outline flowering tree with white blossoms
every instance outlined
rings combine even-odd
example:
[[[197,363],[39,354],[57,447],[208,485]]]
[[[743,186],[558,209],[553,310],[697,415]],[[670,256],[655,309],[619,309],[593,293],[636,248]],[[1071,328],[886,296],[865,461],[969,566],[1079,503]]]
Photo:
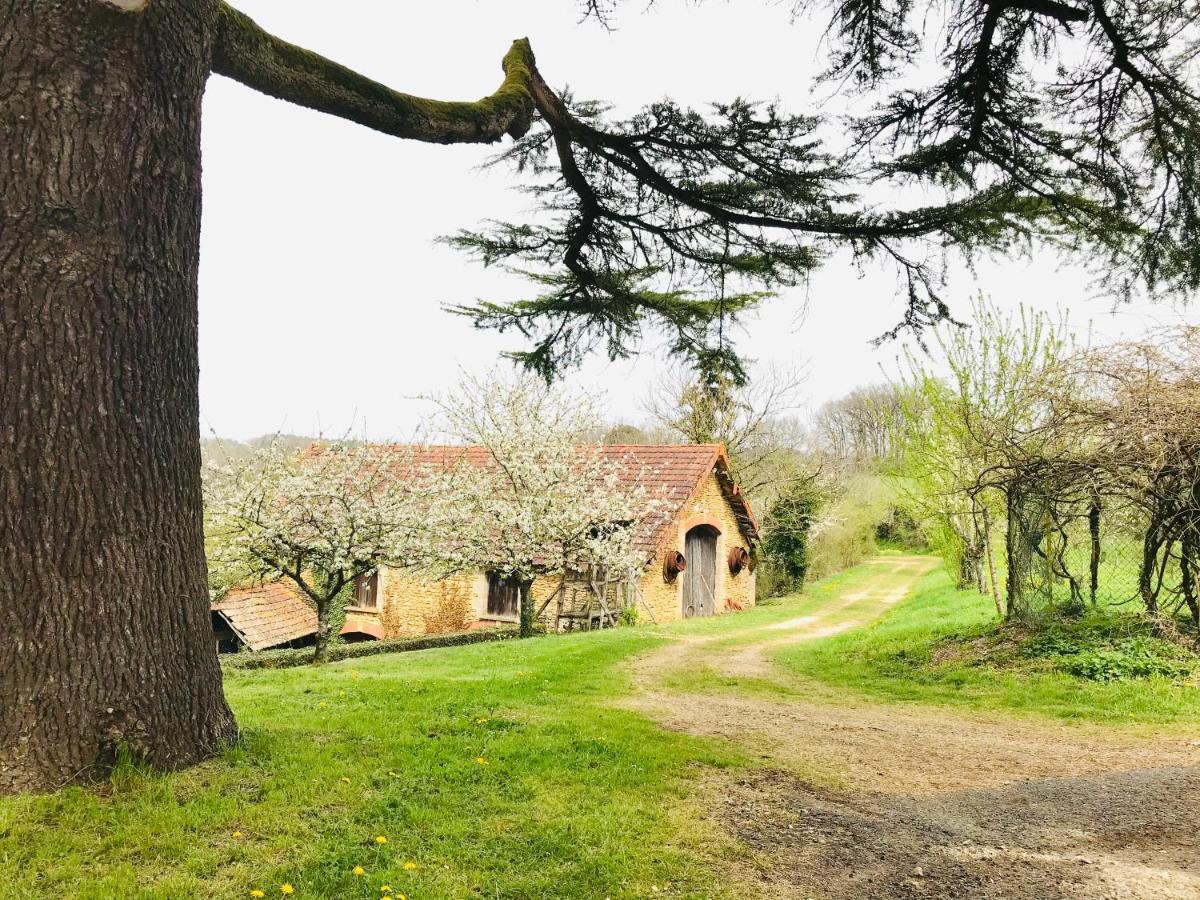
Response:
[[[335,598],[349,582],[384,565],[416,569],[435,577],[486,569],[519,585],[521,634],[533,634],[534,616],[530,586],[535,576],[551,577],[601,571],[614,578],[639,571],[646,561],[633,540],[638,527],[654,527],[664,507],[647,496],[645,485],[652,472],[635,472],[604,457],[601,448],[586,443],[586,435],[600,419],[593,400],[554,392],[538,379],[524,378],[465,379],[455,392],[437,401],[440,415],[435,427],[452,440],[478,449],[412,446],[329,444],[296,453],[274,444],[231,466],[210,465],[205,469],[206,533],[211,585],[220,589],[255,579],[290,578],[313,604],[319,616],[315,660],[323,660],[330,636],[330,612]]]
[[[516,581],[519,587],[521,635],[533,634],[535,613],[530,588],[534,577],[572,576],[602,569],[609,577],[638,573],[647,561],[635,542],[636,531],[666,516],[663,505],[646,494],[653,471],[630,472],[628,464],[617,465],[586,438],[601,418],[594,399],[550,390],[541,380],[527,376],[511,378],[463,379],[456,392],[436,400],[440,413],[438,429],[455,441],[482,448],[482,458],[464,459],[445,474],[442,491],[457,524],[452,534],[436,535],[437,546],[426,549],[426,558],[445,572],[490,570]]]
[[[417,536],[436,526],[436,504],[431,506],[411,479],[396,475],[410,469],[407,448],[333,443],[298,452],[273,443],[234,465],[207,465],[204,475],[206,538],[211,587],[217,592],[252,579],[288,579],[295,583],[316,609],[318,620],[314,661],[324,660],[330,637],[330,613],[335,599],[348,583],[386,562],[408,558],[431,542]]]

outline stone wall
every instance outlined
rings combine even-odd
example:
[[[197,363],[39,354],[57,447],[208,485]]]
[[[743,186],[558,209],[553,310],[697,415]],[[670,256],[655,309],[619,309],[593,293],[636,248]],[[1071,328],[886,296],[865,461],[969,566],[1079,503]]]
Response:
[[[461,630],[481,618],[486,607],[487,581],[483,573],[466,574],[437,579],[402,570],[384,568],[380,574],[379,599],[379,614],[385,637],[402,637]]]
[[[746,608],[756,603],[754,574],[747,568],[735,576],[730,573],[727,563],[730,550],[736,546],[751,549],[741,532],[732,508],[722,490],[715,474],[710,474],[697,494],[680,512],[675,524],[675,530],[662,544],[641,582],[641,588],[645,605],[638,611],[643,622],[652,616],[654,622],[660,623],[678,620],[682,615],[682,576],[669,582],[664,579],[663,570],[666,553],[672,550],[684,552],[686,532],[700,523],[710,525],[719,531],[716,550],[717,566],[716,611],[721,613],[737,607]]]

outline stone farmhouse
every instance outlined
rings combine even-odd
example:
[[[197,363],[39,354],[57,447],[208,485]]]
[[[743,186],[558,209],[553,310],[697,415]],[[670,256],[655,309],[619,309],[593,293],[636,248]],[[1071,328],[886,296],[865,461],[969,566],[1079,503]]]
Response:
[[[597,580],[597,575],[535,578],[531,594],[542,622],[551,631],[613,625],[625,607],[635,610],[638,621],[660,623],[693,616],[705,616],[746,608],[755,604],[755,585],[751,562],[759,526],[743,493],[730,475],[728,458],[722,445],[626,445],[602,447],[601,451],[620,477],[643,482],[647,495],[658,500],[654,517],[630,509],[637,544],[647,559],[641,576],[619,582]],[[517,622],[517,585],[485,570],[443,578],[424,577],[417,571],[384,567],[357,580],[341,634],[349,641],[421,635]],[[487,452],[479,447],[425,448],[424,452],[485,464]]]

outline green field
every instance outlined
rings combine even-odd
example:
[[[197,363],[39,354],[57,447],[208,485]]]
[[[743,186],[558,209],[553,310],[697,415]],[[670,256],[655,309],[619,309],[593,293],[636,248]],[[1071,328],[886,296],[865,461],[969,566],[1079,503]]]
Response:
[[[730,765],[735,757],[687,737],[659,731],[637,714],[607,708],[604,701],[625,688],[616,663],[662,640],[644,628],[382,656],[310,669],[235,673],[226,688],[246,737],[222,758],[185,773],[157,777],[126,767],[99,789],[73,788],[58,795],[0,800],[0,895],[7,897],[247,897],[253,889],[275,897],[289,883],[298,897],[380,897],[383,884],[410,897],[644,897],[656,893],[722,896],[724,889],[712,856],[720,845],[684,801],[695,767]]]
[[[714,652],[785,632],[765,627],[827,608],[822,621],[850,621],[866,608],[836,603],[874,576],[862,565],[813,586],[809,592],[736,615],[670,625],[383,655],[312,668],[228,672],[226,689],[245,733],[239,747],[189,772],[156,776],[125,764],[106,783],[45,796],[0,799],[0,897],[155,898],[278,896],[286,884],[300,897],[380,897],[388,885],[394,897],[555,897],[744,896],[727,872],[747,854],[705,820],[697,786],[712,769],[761,764],[732,745],[666,731],[611,702],[632,691],[624,663],[678,635],[711,638]],[[801,695],[834,703],[845,697],[930,703],[1108,722],[1169,724],[1194,729],[1200,721],[1200,691],[1195,682],[1161,677],[1104,683],[1047,670],[1045,658],[983,664],[959,651],[986,637],[995,614],[989,599],[953,589],[940,571],[923,579],[917,592],[874,624],[826,638],[772,649],[780,670],[768,681],[667,674],[666,688]]]
[[[946,572],[937,570],[924,578],[913,595],[871,625],[820,641],[796,645],[776,653],[775,660],[791,674],[889,701],[916,701],[1101,722],[1200,724],[1200,684],[1195,677],[1126,677],[1105,681],[1073,676],[1061,668],[1094,659],[1105,660],[1141,651],[1169,664],[1179,658],[1184,666],[1200,663],[1192,653],[1144,637],[1134,614],[1122,614],[1111,608],[1096,611],[1076,622],[1041,629],[995,632],[996,612],[991,598],[955,588]]]

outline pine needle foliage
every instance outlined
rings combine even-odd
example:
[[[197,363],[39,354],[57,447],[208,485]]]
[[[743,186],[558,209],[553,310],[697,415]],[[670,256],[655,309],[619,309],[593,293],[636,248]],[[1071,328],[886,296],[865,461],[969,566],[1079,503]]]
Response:
[[[493,161],[516,169],[539,211],[527,220],[458,233],[447,240],[483,260],[528,274],[534,289],[526,299],[452,307],[482,327],[517,331],[533,343],[513,357],[547,378],[596,349],[615,359],[633,354],[647,327],[667,332],[671,352],[692,360],[711,349],[712,322],[732,323],[769,293],[800,283],[838,250],[896,267],[905,306],[892,335],[951,319],[942,272],[949,252],[968,258],[1054,246],[1095,264],[1098,287],[1124,300],[1138,293],[1185,297],[1200,287],[1200,100],[1195,89],[1199,4],[1181,0],[795,0],[795,14],[826,16],[828,60],[821,78],[838,93],[868,95],[870,110],[839,122],[741,98],[697,110],[663,99],[626,118],[614,117],[605,105],[550,91],[538,76],[532,89],[537,112],[533,127]],[[584,14],[607,24],[619,3],[585,0]],[[920,206],[876,202],[876,197],[926,197]]]

